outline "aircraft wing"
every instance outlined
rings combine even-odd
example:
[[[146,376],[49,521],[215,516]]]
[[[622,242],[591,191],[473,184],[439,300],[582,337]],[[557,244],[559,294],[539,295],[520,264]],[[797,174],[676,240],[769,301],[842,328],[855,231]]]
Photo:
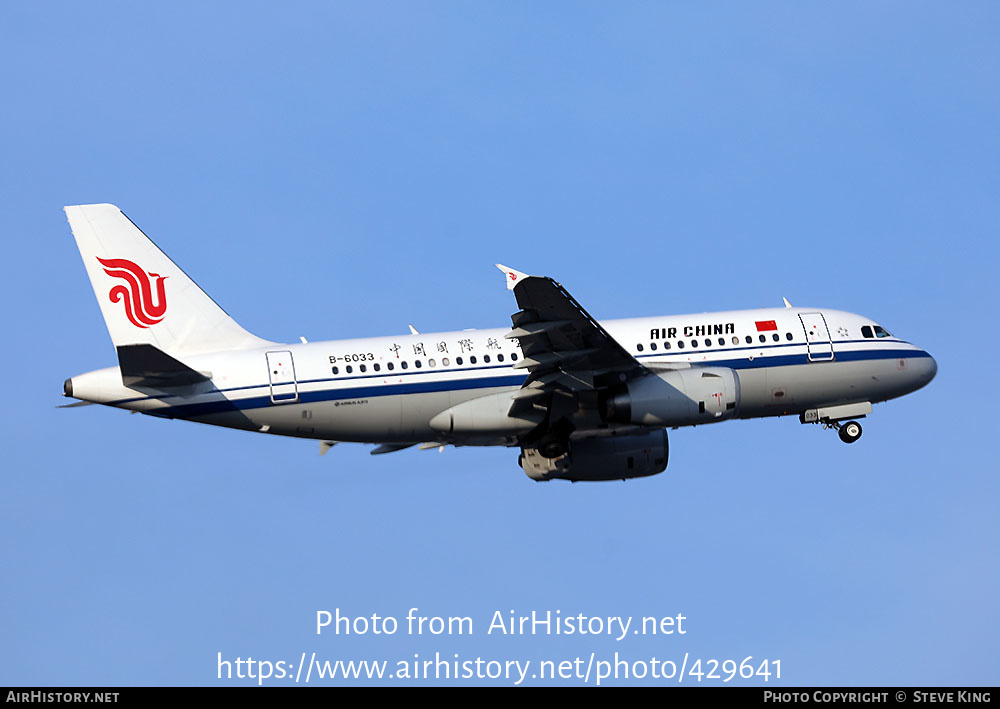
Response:
[[[559,392],[570,394],[585,405],[593,399],[596,407],[596,392],[612,384],[646,373],[646,369],[613,338],[559,283],[548,277],[530,276],[497,264],[506,275],[508,288],[513,290],[519,309],[512,317],[513,328],[505,337],[518,339],[524,357],[513,366],[529,372],[521,392],[516,393],[510,415],[515,415],[522,408],[542,405],[548,395]]]

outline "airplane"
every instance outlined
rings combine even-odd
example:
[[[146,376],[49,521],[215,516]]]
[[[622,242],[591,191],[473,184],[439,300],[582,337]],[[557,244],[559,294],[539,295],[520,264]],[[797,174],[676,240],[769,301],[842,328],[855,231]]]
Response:
[[[792,307],[787,300],[777,308],[597,321],[554,279],[526,274],[498,264],[518,306],[510,328],[423,333],[411,326],[409,335],[283,344],[262,339],[243,329],[113,204],[65,206],[65,212],[117,353],[118,365],[74,376],[64,382],[64,396],[80,400],[67,406],[101,404],[149,415],[271,434],[320,440],[321,454],[340,441],[376,444],[371,454],[447,445],[520,447],[519,463],[531,480],[608,481],[652,476],[666,470],[669,451],[667,429],[751,418],[796,415],[800,421],[836,430],[845,443],[857,442],[863,431],[857,420],[871,414],[873,405],[916,391],[934,379],[938,365],[928,352],[895,336],[868,317],[831,309]]]

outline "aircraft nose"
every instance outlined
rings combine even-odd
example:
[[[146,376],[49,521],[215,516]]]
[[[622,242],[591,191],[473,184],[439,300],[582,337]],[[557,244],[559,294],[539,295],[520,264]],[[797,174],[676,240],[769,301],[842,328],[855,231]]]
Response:
[[[915,373],[918,378],[918,388],[925,386],[933,380],[936,375],[938,367],[936,361],[928,352],[926,356],[920,357],[917,361],[915,369]]]

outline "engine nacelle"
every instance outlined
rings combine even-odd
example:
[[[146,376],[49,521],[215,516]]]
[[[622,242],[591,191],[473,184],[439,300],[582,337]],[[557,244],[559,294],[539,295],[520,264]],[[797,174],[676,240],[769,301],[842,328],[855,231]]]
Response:
[[[563,479],[571,481],[608,481],[649,476],[663,472],[667,466],[669,449],[666,429],[646,432],[570,440],[568,452],[557,458],[545,458],[537,449],[523,448],[519,461],[527,476],[537,481],[547,481],[553,479]]]
[[[670,427],[708,423],[731,418],[736,414],[740,399],[739,381],[733,369],[720,367],[694,367],[685,369],[663,371],[633,380],[612,390],[607,398],[604,411],[606,419],[611,422]]]

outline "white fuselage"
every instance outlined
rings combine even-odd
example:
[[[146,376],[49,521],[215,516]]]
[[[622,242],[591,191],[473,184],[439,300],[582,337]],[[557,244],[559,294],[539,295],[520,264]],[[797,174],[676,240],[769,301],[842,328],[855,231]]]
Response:
[[[522,359],[517,340],[504,339],[509,329],[487,329],[294,344],[272,344],[258,348],[185,356],[185,364],[209,377],[208,381],[171,391],[125,387],[117,366],[80,375],[66,383],[74,398],[156,415],[275,434],[339,441],[405,443],[434,441],[457,444],[517,444],[516,430],[485,437],[444,433],[429,424],[441,412],[475,398],[520,388],[527,373],[514,366]],[[928,384],[937,370],[933,358],[921,348],[891,336],[863,336],[863,326],[870,335],[874,321],[854,314],[828,309],[778,308],[604,321],[602,325],[618,343],[648,368],[705,365],[730,368],[738,374],[740,397],[735,418],[797,414],[816,407],[883,401],[903,395]]]

